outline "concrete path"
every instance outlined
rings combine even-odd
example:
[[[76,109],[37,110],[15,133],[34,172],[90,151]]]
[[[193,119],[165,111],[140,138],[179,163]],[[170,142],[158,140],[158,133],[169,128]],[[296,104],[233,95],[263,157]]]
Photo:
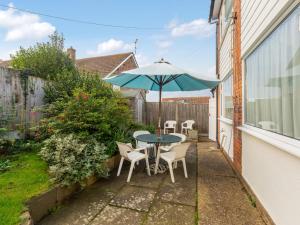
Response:
[[[187,161],[188,179],[184,178],[183,169],[181,163],[178,163],[178,167],[174,172],[176,184],[171,183],[169,172],[157,175],[147,176],[144,165],[140,164],[135,170],[130,183],[126,183],[126,179],[128,174],[129,169],[128,164],[122,170],[121,177],[116,177],[116,170],[109,179],[100,181],[77,195],[55,212],[40,222],[40,225],[111,225],[126,225],[151,224],[190,225],[194,225],[196,220],[196,191],[197,169],[196,144],[193,144],[188,152]]]
[[[247,194],[241,183],[221,152],[216,149],[216,144],[212,142],[207,142],[198,144],[198,203],[198,208],[199,224],[204,225],[263,225],[265,224],[255,206],[255,204]]]
[[[150,225],[193,225],[198,223],[202,225],[213,225],[218,224],[227,225],[249,225],[264,224],[257,211],[252,205],[237,178],[221,153],[215,149],[214,143],[210,142],[202,142],[197,145],[193,144],[189,150],[187,155],[188,179],[184,178],[183,169],[181,163],[174,172],[176,183],[171,183],[170,177],[168,172],[164,174],[147,176],[142,163],[134,172],[132,180],[129,184],[125,182],[129,170],[128,164],[123,169],[120,177],[116,177],[116,172],[114,171],[109,179],[100,181],[78,194],[49,216],[40,222],[40,225],[106,225],[114,224],[127,225],[137,225],[141,224]],[[197,159],[197,151],[199,155]]]

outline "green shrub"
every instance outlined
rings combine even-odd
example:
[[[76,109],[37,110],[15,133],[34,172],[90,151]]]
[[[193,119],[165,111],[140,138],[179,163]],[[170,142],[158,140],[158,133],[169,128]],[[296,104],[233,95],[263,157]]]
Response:
[[[77,136],[73,134],[68,135],[54,135],[52,136],[44,142],[44,147],[41,149],[40,154],[42,157],[49,165],[50,174],[52,175],[54,182],[65,186],[79,182],[92,175],[103,176],[107,176],[107,170],[103,162],[109,157],[105,154],[106,148],[103,144],[99,144],[95,139],[91,138],[84,141],[80,140]]]
[[[0,155],[2,154],[6,154],[12,151],[14,143],[14,140],[6,139],[8,138],[1,138],[0,136]]]
[[[26,49],[22,47],[16,52],[16,54],[11,56],[12,60],[11,64],[13,68],[23,70],[29,71],[30,73],[47,80],[53,80],[57,74],[64,70],[71,71],[76,70],[73,62],[64,51],[64,37],[56,32],[49,36],[49,41],[45,43],[38,43],[34,46],[30,47]]]
[[[0,172],[2,172],[6,171],[11,167],[10,162],[9,160],[5,159],[0,159]]]
[[[107,148],[106,153],[111,156],[115,154],[116,150],[116,145],[115,141],[123,141],[130,142],[132,133],[130,131],[133,121],[132,113],[129,107],[128,100],[122,97],[120,93],[113,90],[110,85],[101,80],[99,77],[84,74],[79,77],[79,81],[70,94],[67,87],[65,94],[61,91],[57,91],[57,94],[52,95],[50,102],[53,101],[47,108],[43,114],[47,117],[41,121],[40,125],[36,132],[36,140],[43,140],[50,137],[55,134],[67,134],[74,133],[79,139],[84,140],[88,138],[93,138],[99,143],[103,143]],[[46,88],[49,90],[63,90],[63,87],[56,83]]]

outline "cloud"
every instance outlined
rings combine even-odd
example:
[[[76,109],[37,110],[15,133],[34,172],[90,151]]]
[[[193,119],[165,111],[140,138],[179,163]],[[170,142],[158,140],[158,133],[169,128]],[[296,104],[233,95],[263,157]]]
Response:
[[[171,45],[172,47],[173,42],[171,41],[165,40],[161,40],[163,41],[157,41],[156,43],[158,47],[162,49],[166,49],[170,47]]]
[[[0,27],[6,29],[5,41],[17,41],[26,39],[29,40],[35,40],[43,38],[51,34],[55,31],[55,27],[47,22],[42,22],[39,16],[32,14],[24,12],[20,12],[12,8],[5,10],[0,10]],[[15,7],[11,2],[8,6]]]
[[[213,26],[210,25],[207,21],[208,20],[202,19],[201,18],[185,23],[179,24],[178,25],[176,21],[171,21],[171,22],[168,27],[171,31],[171,36],[176,37],[190,36],[203,37],[209,37],[212,32]]]
[[[134,44],[125,43],[124,41],[112,38],[108,40],[100,43],[97,46],[97,47],[96,51],[88,51],[87,54],[92,55],[102,55],[116,52],[121,51],[133,51],[134,49]]]

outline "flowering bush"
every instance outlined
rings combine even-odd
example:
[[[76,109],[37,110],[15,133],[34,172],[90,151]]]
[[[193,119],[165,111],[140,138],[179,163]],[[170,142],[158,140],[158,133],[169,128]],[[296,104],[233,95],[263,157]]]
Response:
[[[107,176],[107,170],[104,164],[105,159],[109,156],[105,154],[106,148],[103,144],[99,144],[95,139],[91,139],[82,141],[77,137],[73,133],[68,135],[53,135],[48,139],[44,141],[44,146],[40,152],[41,157],[49,164],[49,169],[52,176],[54,182],[60,184],[64,186],[72,184],[83,181],[86,178],[92,175],[103,176]]]

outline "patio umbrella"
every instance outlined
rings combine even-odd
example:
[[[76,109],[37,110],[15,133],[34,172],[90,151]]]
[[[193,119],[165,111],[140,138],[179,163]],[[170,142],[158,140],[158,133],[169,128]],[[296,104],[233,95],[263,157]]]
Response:
[[[217,80],[213,80],[203,79],[197,78],[190,73],[171,64],[163,59],[159,60],[161,61],[155,63],[148,66],[143,67],[123,72],[119,75],[109,78],[104,80],[110,83],[121,87],[141,89],[155,91],[159,91],[159,112],[158,127],[160,133],[161,115],[161,102],[162,92],[187,91],[191,91],[207,89],[213,89],[218,85],[219,81]]]

